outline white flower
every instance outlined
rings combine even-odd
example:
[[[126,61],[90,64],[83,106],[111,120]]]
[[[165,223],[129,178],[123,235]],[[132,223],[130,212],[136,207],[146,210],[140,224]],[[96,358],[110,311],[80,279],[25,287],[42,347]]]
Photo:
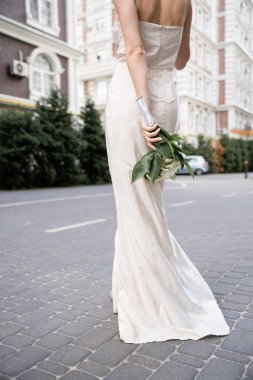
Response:
[[[169,178],[173,177],[173,176],[176,172],[180,166],[180,161],[176,159],[165,158],[163,155],[162,160],[163,162],[161,172],[158,178],[157,177],[157,181],[160,181]]]

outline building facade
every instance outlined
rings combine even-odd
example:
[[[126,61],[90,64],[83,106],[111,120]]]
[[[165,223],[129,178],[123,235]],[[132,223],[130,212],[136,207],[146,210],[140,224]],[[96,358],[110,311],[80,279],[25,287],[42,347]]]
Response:
[[[202,133],[212,138],[221,133],[234,134],[230,131],[235,128],[244,129],[246,125],[253,127],[253,22],[253,0],[192,0],[193,12],[193,19],[191,35],[191,58],[184,70],[177,71],[176,80],[180,103],[181,134],[187,135],[189,141],[195,142],[197,134]],[[91,95],[103,115],[108,87],[115,65],[115,48],[112,42],[112,25],[115,17],[112,0],[78,0],[82,5],[82,11],[78,18],[80,46],[85,50],[84,58],[81,63],[79,72],[80,82],[80,88],[79,95],[83,104],[87,95]]]
[[[40,97],[49,95],[52,88],[59,87],[68,98],[70,111],[78,113],[79,107],[77,67],[82,53],[77,49],[76,26],[76,15],[75,0],[11,0],[1,0],[0,5],[0,71],[1,75],[0,84],[0,107],[5,108],[9,106],[20,105],[26,107],[33,107],[35,103]]]
[[[87,96],[91,95],[95,102],[98,109],[102,111],[104,110],[108,87],[115,67],[115,49],[112,42],[112,26],[114,18],[114,13],[112,0],[79,0],[79,9],[82,9],[79,13],[77,25],[79,38],[79,47],[84,53],[79,69],[79,76],[80,80],[79,95],[82,104],[84,103]]]

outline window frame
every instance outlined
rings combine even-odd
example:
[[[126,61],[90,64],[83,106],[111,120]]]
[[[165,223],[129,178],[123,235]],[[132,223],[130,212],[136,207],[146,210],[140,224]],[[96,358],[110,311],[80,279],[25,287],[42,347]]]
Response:
[[[42,0],[37,0],[38,4],[38,20],[34,19],[31,12],[31,0],[25,0],[26,4],[26,20],[27,24],[31,26],[41,30],[56,37],[59,37],[60,33],[59,19],[58,4],[58,0],[50,0],[52,4],[52,26],[45,25],[42,21]]]
[[[29,67],[29,89],[30,99],[37,101],[42,97],[49,96],[43,91],[45,90],[44,75],[52,73],[42,69],[35,66],[35,60],[39,55],[43,55],[49,60],[52,67],[52,71],[54,74],[54,79],[55,87],[59,89],[61,88],[61,75],[65,71],[62,66],[59,57],[53,52],[49,50],[39,47],[34,49],[28,59]],[[40,73],[41,82],[41,86],[42,92],[37,91],[34,87],[34,72]]]

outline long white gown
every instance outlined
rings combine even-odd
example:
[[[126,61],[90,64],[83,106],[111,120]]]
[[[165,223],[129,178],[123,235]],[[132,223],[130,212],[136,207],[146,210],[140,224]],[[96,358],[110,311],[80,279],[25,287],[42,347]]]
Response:
[[[117,213],[117,228],[115,236],[115,248],[112,275],[113,312],[118,314],[119,333],[121,340],[127,343],[142,343],[175,339],[185,340],[190,339],[196,340],[208,335],[227,335],[230,330],[210,288],[194,265],[187,256],[171,232],[168,228],[163,201],[163,182],[153,184],[142,178],[131,184],[131,172],[137,160],[150,150],[141,132],[141,118],[139,109],[135,101],[136,95],[126,61],[124,41],[120,24],[117,20],[114,24],[114,41],[117,47],[117,65],[110,84],[106,105],[106,117],[105,132],[109,166],[115,198]],[[175,62],[182,38],[183,26],[162,26],[147,22],[139,21],[141,38],[146,52],[151,100],[151,112],[161,126],[169,132],[178,132],[180,124],[178,114],[178,98],[174,79],[175,69]]]

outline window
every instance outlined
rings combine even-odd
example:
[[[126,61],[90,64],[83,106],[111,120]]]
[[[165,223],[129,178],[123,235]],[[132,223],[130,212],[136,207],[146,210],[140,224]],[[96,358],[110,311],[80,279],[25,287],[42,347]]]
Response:
[[[29,78],[30,92],[30,98],[36,100],[44,96],[48,96],[53,88],[60,88],[61,79],[60,76],[63,72],[62,66],[58,56],[50,51],[43,50],[42,48],[36,48],[32,53],[28,60],[30,64],[30,74]]]
[[[27,24],[40,29],[48,33],[58,36],[60,31],[58,20],[58,0],[26,0]]]
[[[32,85],[35,92],[44,96],[45,96],[49,95],[51,91],[55,86],[55,74],[53,70],[52,65],[50,61],[45,55],[41,54],[40,54],[35,58],[33,68],[33,83]]]
[[[107,81],[103,80],[102,81],[98,81],[97,84],[97,96],[99,97],[103,97],[107,95]]]

